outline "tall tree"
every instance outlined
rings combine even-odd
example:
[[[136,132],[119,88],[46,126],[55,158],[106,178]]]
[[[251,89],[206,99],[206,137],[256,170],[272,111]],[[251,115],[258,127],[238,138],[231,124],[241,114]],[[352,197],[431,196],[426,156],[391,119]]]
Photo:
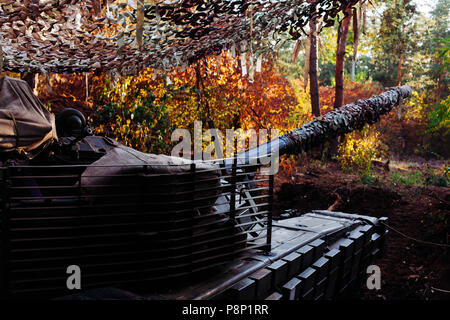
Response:
[[[349,28],[350,23],[352,16],[352,9],[348,9],[344,11],[345,17],[340,23],[338,28],[337,47],[336,55],[335,78],[335,95],[334,108],[340,108],[344,101],[344,68],[347,39]]]
[[[351,78],[352,83],[355,79],[356,66],[357,50],[359,42],[360,26],[360,21],[362,17],[363,13],[362,11],[363,9],[363,4],[360,4],[359,13],[358,15],[358,12],[356,8],[353,9],[353,18],[352,22],[353,32],[353,53],[352,57]]]
[[[344,69],[347,38],[350,23],[352,16],[352,9],[348,9],[344,11],[345,16],[340,22],[338,28],[337,45],[336,54],[335,77],[335,96],[334,107],[335,109],[339,108],[343,105],[344,101]],[[330,150],[330,156],[337,154],[339,141],[337,137],[331,141]]]
[[[414,39],[417,32],[417,26],[414,19],[417,13],[415,5],[412,0],[389,0],[383,2],[386,9],[382,12],[381,22],[374,45],[374,63],[376,70],[373,79],[379,81],[385,86],[389,86],[400,85],[405,76],[405,69],[410,61],[416,46]]]
[[[316,116],[320,116],[319,88],[318,81],[318,73],[317,66],[318,68],[317,49],[318,51],[317,44],[317,26],[316,21],[310,20],[310,29],[309,40],[310,44],[309,57],[309,70],[310,86],[310,90],[312,113]]]
[[[449,82],[448,75],[448,71],[443,65],[443,58],[442,53],[446,41],[448,46],[450,34],[449,26],[450,14],[450,0],[438,0],[435,7],[431,12],[432,19],[431,34],[429,38],[432,42],[431,45],[431,54],[435,55],[434,64],[431,69],[432,72],[431,77],[436,80],[436,101],[438,102],[448,94],[448,86]]]

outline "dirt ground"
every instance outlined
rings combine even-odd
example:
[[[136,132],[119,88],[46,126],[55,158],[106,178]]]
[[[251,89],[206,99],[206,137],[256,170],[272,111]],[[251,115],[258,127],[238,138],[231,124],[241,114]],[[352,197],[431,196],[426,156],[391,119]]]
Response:
[[[380,217],[384,216],[388,217],[390,226],[412,238],[435,243],[449,244],[450,188],[433,186],[409,186],[391,183],[388,178],[390,173],[383,170],[378,171],[380,181],[365,185],[358,174],[345,174],[336,163],[318,164],[314,165],[299,162],[293,171],[279,174],[275,182],[276,212],[281,212],[285,209],[296,208],[303,214],[313,209],[327,209],[334,204],[334,210]],[[381,267],[382,289],[376,292],[363,289],[361,299],[450,299],[450,261],[449,248],[419,243],[390,230],[387,255],[376,263]],[[418,163],[416,170],[420,170],[424,164]]]

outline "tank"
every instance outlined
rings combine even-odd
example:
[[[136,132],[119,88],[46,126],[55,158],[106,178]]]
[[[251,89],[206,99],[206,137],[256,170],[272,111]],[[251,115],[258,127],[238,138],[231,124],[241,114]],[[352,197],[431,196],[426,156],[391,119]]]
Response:
[[[213,161],[194,161],[161,155],[145,154],[127,147],[112,139],[93,135],[81,113],[73,109],[66,109],[54,117],[42,105],[24,81],[4,77],[0,82],[0,96],[7,97],[0,106],[0,154],[1,158],[0,175],[0,240],[0,292],[3,298],[116,299],[259,299],[316,300],[355,296],[365,278],[367,267],[385,251],[387,240],[386,219],[338,212],[316,211],[283,219],[273,216],[273,175],[248,160],[274,156],[276,150],[280,155],[298,153],[330,139],[374,122],[411,94],[411,89],[407,86],[394,88],[380,95],[344,106],[268,143],[225,160],[225,166]],[[82,271],[78,285],[70,285],[70,271],[76,268]]]

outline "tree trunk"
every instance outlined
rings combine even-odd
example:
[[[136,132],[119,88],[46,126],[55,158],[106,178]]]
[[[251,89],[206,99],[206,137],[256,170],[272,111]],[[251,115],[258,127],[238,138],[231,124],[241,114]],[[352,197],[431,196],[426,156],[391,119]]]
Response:
[[[312,112],[316,117],[320,116],[320,111],[319,90],[318,86],[317,63],[317,44],[316,21],[310,21],[310,50],[309,67],[310,89]]]
[[[299,53],[301,45],[301,41],[302,40],[298,39],[294,47],[293,52],[291,56],[291,63],[295,63]]]
[[[356,65],[357,51],[358,46],[359,42],[359,33],[360,25],[359,20],[361,17],[359,16],[358,18],[358,14],[356,9],[357,8],[353,9],[353,20],[352,24],[353,28],[353,51],[352,62],[351,77],[351,81],[354,82],[355,80]]]
[[[305,50],[305,55],[304,74],[304,90],[306,93],[308,82],[309,77],[310,55],[310,36],[309,34],[306,41]]]
[[[360,4],[360,17],[362,28],[362,32],[365,36],[366,32],[366,5],[364,2]]]
[[[355,77],[356,63],[355,58],[352,58],[351,74],[351,82],[354,82],[355,81]]]
[[[397,86],[399,86],[401,84],[402,80],[402,70],[403,62],[404,58],[402,53],[397,67]]]
[[[3,52],[1,44],[0,45],[0,77],[3,72]]]
[[[335,77],[335,96],[334,107],[335,109],[339,108],[343,105],[344,101],[344,74],[345,52],[347,35],[349,30],[350,21],[352,16],[352,12],[351,9],[347,9],[344,13],[347,15],[341,22],[338,29],[337,48],[336,56]],[[336,155],[338,150],[338,138],[336,138],[331,141],[330,150],[330,158],[334,155]]]
[[[345,52],[347,36],[349,30],[349,26],[352,14],[351,10],[346,10],[345,12],[347,15],[341,22],[338,29],[337,49],[336,56],[335,79],[336,86],[335,89],[335,96],[334,109],[339,108],[343,105],[344,99],[344,74]]]
[[[444,72],[445,71],[441,70],[438,75],[438,79],[436,91],[436,102],[439,103],[441,99],[442,94],[445,90],[445,85],[443,80]],[[439,58],[437,62],[437,64],[440,68],[442,65],[442,58]]]
[[[401,43],[401,52],[399,62],[397,68],[397,86],[401,85],[403,74],[402,72],[403,70],[402,66],[403,68],[405,49],[405,41],[407,40],[402,40]],[[405,27],[403,23],[402,28],[402,33],[403,35],[405,31]]]
[[[201,72],[200,65],[198,61],[195,67],[196,77],[196,85],[197,103],[198,109],[202,115],[202,121],[207,123],[210,128],[215,128],[214,122],[211,118],[211,114],[208,100],[205,96],[205,86],[202,79],[203,79]],[[203,61],[205,72],[205,78],[207,75],[207,63],[205,59]]]

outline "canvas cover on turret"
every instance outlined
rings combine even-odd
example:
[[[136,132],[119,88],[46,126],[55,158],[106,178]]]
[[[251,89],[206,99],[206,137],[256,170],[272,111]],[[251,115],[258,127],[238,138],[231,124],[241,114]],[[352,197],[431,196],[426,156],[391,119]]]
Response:
[[[35,156],[53,141],[57,139],[54,115],[48,111],[34,94],[29,85],[23,80],[7,77],[0,78],[0,153],[15,151],[29,159]]]

